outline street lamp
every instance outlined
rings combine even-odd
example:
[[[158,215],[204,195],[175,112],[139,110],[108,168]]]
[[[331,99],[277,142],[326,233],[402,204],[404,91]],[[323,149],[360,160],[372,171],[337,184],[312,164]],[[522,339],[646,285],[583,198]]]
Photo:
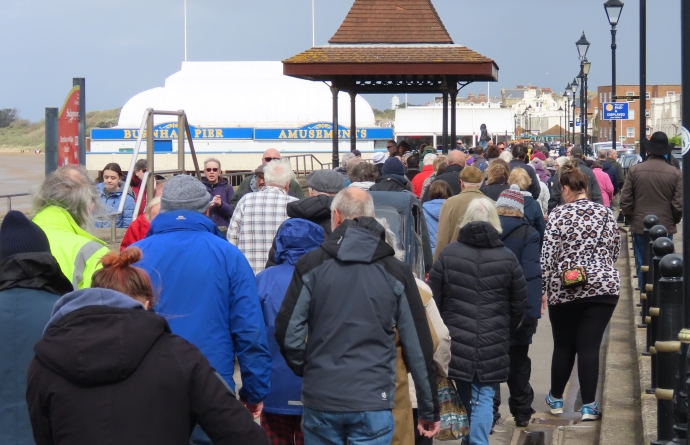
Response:
[[[569,136],[569,118],[570,120],[569,112],[570,106],[569,99],[571,87],[571,83],[568,83],[563,94],[564,97],[566,102],[566,110],[565,108],[566,113],[565,117],[566,129],[566,141],[570,143]]]
[[[588,75],[590,71],[591,66],[591,62],[585,57],[583,61],[584,85],[584,99],[585,97],[584,106],[584,124],[585,144],[587,141],[588,133],[589,129],[588,118]]]
[[[611,42],[612,56],[612,102],[615,102],[616,90],[616,38],[616,27],[619,21],[624,4],[621,0],[608,0],[603,4],[611,27],[612,44]],[[611,120],[612,130],[612,149],[616,150],[616,120]]]
[[[581,145],[584,151],[586,149],[586,103],[587,99],[586,94],[586,74],[584,68],[584,64],[590,44],[586,38],[584,30],[579,40],[575,42],[580,62],[580,73],[578,77],[580,81],[580,91],[581,131]]]
[[[527,131],[530,135],[530,140],[531,138],[531,124],[530,113],[532,109],[531,105],[528,105],[528,106],[525,111],[526,111],[527,115]]]
[[[576,124],[575,126],[576,120],[576,95],[578,88],[578,80],[576,75],[571,84],[572,98],[573,96],[572,103],[572,142],[576,144]]]
[[[560,106],[558,110],[556,110],[560,112],[559,115],[559,127],[560,127],[559,131],[560,135],[559,135],[561,143],[563,143],[563,130],[562,123],[563,111],[564,111],[562,106]]]

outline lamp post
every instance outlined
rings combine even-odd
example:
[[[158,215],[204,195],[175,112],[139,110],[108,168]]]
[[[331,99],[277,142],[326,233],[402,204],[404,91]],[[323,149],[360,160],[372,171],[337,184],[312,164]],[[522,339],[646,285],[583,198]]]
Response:
[[[575,122],[576,124],[576,107],[577,103],[576,99],[576,95],[578,88],[578,80],[576,75],[571,84],[572,98],[573,96],[572,103],[572,113],[573,129],[572,134],[573,143],[577,142],[576,141],[576,132],[575,134],[576,127]]]
[[[562,123],[563,111],[564,111],[562,106],[561,105],[557,111],[559,111],[559,127],[560,127],[559,131],[560,135],[559,134],[560,142],[563,143],[563,130]]]
[[[616,101],[615,97],[617,93],[616,88],[616,27],[618,23],[624,4],[621,0],[608,0],[603,4],[611,27],[612,44],[611,42],[612,58],[612,102]],[[616,120],[611,120],[612,132],[612,149],[616,151]]]
[[[570,106],[569,99],[571,87],[570,83],[568,83],[566,87],[563,95],[566,103],[565,114],[566,142],[570,142],[569,135],[569,118],[570,120],[569,112]]]
[[[584,85],[584,95],[585,99],[584,104],[584,124],[585,144],[587,144],[588,132],[589,132],[588,113],[588,75],[590,71],[591,66],[591,62],[585,57],[583,63]],[[595,153],[590,153],[593,155]]]
[[[580,80],[580,93],[581,101],[580,99],[581,131],[581,144],[583,151],[586,150],[586,125],[585,102],[587,99],[585,95],[586,94],[585,85],[585,70],[584,65],[590,44],[586,38],[584,30],[579,40],[575,42],[578,53],[578,56],[580,60],[580,73],[578,77]]]
[[[527,131],[529,134],[531,140],[531,123],[530,114],[532,109],[531,105],[528,105],[528,106],[525,111],[526,111],[527,115]]]

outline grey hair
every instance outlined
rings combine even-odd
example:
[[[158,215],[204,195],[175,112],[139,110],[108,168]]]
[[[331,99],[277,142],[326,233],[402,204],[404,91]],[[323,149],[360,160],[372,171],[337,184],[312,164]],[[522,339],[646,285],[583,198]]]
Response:
[[[203,163],[204,167],[210,162],[214,162],[218,164],[218,167],[220,171],[221,169],[221,162],[217,159],[212,157],[210,158],[205,159]]]
[[[425,165],[429,164],[433,164],[433,161],[438,157],[436,154],[432,153],[428,153],[424,156],[423,161],[423,162]]]
[[[288,162],[281,160],[273,160],[264,166],[264,177],[266,184],[281,187],[283,187],[292,180],[294,175],[291,166]]]
[[[611,155],[616,154],[616,150],[615,150],[612,148],[608,150],[607,153],[608,156],[611,157]]]
[[[510,163],[513,159],[512,153],[510,151],[506,150],[507,151],[503,151],[499,156],[499,158],[503,160],[507,163]]]
[[[354,153],[347,153],[343,155],[341,161],[341,165],[345,168],[347,168],[348,163],[353,159],[357,157],[356,156]]]
[[[374,217],[375,211],[373,199],[370,194],[355,188],[345,188],[339,192],[334,198],[330,208],[332,212],[336,210],[341,214],[344,219],[354,219],[358,217]]]
[[[486,222],[491,224],[501,235],[502,229],[496,208],[494,202],[487,198],[476,198],[471,201],[467,208],[466,212],[460,225],[461,228],[471,222]]]
[[[395,253],[395,258],[401,261],[404,261],[405,254],[404,250],[398,248],[397,243],[397,237],[395,233],[390,229],[390,226],[385,218],[376,218],[376,221],[384,228],[385,232],[385,239],[386,243],[390,245],[394,249]]]
[[[563,167],[566,163],[570,161],[570,159],[566,156],[561,156],[556,159],[556,163],[557,163],[559,167]]]
[[[86,230],[93,228],[94,224],[94,214],[96,209],[100,209],[101,205],[99,193],[94,183],[89,177],[86,169],[80,165],[68,165],[60,168],[49,174],[41,184],[33,197],[33,206],[36,213],[50,206],[56,206],[67,211],[78,226]]]

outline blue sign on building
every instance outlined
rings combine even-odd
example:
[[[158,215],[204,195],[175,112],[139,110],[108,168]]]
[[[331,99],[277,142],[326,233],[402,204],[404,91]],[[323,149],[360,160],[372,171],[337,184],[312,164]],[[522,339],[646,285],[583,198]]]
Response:
[[[190,129],[193,139],[253,139],[253,128],[202,128],[190,126]],[[140,129],[105,128],[95,128],[91,130],[91,140],[137,140]],[[169,140],[178,139],[178,127],[177,123],[165,123],[154,126],[153,132],[155,140]],[[142,138],[146,138],[145,130]]]
[[[254,129],[254,140],[330,140],[333,136],[332,132],[333,128],[331,123],[323,122],[317,122],[298,128],[286,129]],[[362,140],[380,140],[393,138],[393,128],[357,128],[356,133],[356,138]],[[338,126],[338,138],[348,140],[351,138],[351,129],[342,126]]]
[[[609,102],[603,104],[603,113],[602,120],[629,120],[629,102]]]

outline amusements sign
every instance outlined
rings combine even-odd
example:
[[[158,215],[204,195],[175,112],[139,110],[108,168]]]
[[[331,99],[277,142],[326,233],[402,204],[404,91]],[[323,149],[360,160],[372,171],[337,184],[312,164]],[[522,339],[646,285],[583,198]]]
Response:
[[[70,91],[58,115],[58,166],[75,165],[79,165],[79,129],[80,87],[75,85]]]

